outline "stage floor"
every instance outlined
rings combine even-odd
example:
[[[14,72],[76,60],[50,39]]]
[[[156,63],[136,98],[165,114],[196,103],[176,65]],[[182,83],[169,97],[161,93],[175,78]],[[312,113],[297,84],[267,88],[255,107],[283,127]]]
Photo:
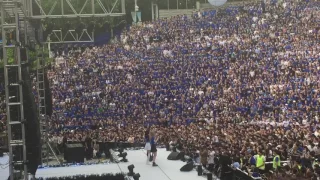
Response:
[[[166,159],[170,153],[164,149],[158,149],[158,157],[156,161],[159,166],[157,167],[153,167],[150,165],[146,165],[146,152],[143,150],[131,150],[127,152],[128,154],[127,158],[130,162],[124,163],[122,162],[118,164],[113,163],[109,164],[105,164],[91,165],[71,167],[53,168],[45,168],[37,170],[36,177],[44,177],[42,178],[51,177],[57,177],[75,175],[113,173],[117,173],[122,172],[127,173],[128,171],[127,166],[133,164],[134,164],[135,168],[133,172],[141,174],[140,180],[190,180],[205,180],[206,178],[197,175],[197,172],[194,170],[190,172],[180,172],[180,169],[185,163],[179,160],[177,161],[170,161]],[[6,180],[9,174],[8,168],[4,169],[0,169],[0,180]],[[0,158],[0,163],[5,164],[8,160],[8,156],[4,156],[6,157]]]

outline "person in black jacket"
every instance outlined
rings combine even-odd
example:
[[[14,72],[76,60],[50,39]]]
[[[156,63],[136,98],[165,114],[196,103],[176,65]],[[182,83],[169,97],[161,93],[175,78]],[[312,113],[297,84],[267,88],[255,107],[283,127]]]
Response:
[[[147,150],[147,164],[149,164],[150,154],[151,156],[151,151],[150,136],[150,128],[148,127],[145,132],[145,144],[146,142],[145,147],[146,152]]]

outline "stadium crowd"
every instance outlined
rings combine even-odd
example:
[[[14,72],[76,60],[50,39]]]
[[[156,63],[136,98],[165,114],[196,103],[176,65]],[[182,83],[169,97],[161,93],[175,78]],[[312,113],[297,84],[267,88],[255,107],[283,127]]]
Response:
[[[320,132],[319,124],[320,100],[320,35],[319,31],[320,5],[318,1],[269,1],[265,4],[258,3],[216,10],[208,10],[195,13],[192,17],[180,16],[144,23],[140,26],[134,26],[123,32],[120,38],[121,42],[100,47],[91,47],[81,51],[70,51],[66,57],[58,53],[54,67],[48,73],[51,84],[54,114],[50,123],[52,142],[61,143],[65,140],[80,141],[90,138],[94,141],[131,142],[144,142],[144,129],[149,125],[157,132],[158,142],[165,144],[171,141],[178,145],[187,154],[195,154],[199,149],[202,164],[215,171],[218,155],[229,155],[237,167],[247,170],[253,168],[254,175],[269,174],[270,179],[311,179],[319,176],[320,172],[318,161],[320,150],[319,138]],[[265,161],[271,161],[274,173],[270,175],[265,168]],[[4,122],[5,116],[0,109],[0,119]],[[285,164],[279,162],[290,160]]]

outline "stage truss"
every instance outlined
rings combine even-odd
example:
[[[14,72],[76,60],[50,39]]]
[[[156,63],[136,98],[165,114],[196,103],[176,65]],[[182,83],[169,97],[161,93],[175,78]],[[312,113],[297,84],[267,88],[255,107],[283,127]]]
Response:
[[[50,43],[55,44],[68,43],[72,43],[76,42],[81,43],[94,42],[94,32],[88,32],[87,29],[84,29],[79,36],[76,32],[75,30],[69,30],[65,32],[64,32],[61,30],[53,30],[52,34],[49,36],[50,40]],[[69,40],[67,40],[67,38],[72,38]]]

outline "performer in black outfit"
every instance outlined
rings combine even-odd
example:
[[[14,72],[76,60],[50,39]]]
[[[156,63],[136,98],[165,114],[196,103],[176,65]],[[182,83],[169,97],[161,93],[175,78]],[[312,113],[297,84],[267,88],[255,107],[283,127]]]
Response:
[[[151,147],[151,152],[153,155],[153,164],[151,165],[155,166],[158,166],[155,162],[157,154],[156,142],[157,140],[155,138],[155,134],[157,134],[153,131],[150,133],[151,137],[150,141]]]
[[[91,138],[89,133],[88,133],[85,139],[85,146],[86,160],[89,160],[93,158],[93,142]]]
[[[149,164],[149,161],[151,153],[150,151],[151,151],[150,136],[150,128],[148,127],[145,132],[145,140],[146,144],[145,145],[145,149],[147,152],[147,164]]]

